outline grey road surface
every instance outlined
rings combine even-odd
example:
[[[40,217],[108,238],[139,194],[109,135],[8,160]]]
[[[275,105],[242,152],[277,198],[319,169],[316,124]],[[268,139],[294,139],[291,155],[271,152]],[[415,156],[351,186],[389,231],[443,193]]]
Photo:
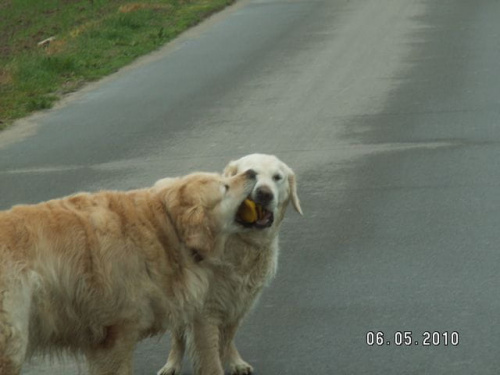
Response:
[[[187,33],[169,46],[71,97],[54,110],[30,118],[0,134],[0,209],[22,202],[36,202],[82,190],[143,187],[162,177],[197,170],[220,170],[230,160],[255,151],[276,154],[296,170],[305,217],[290,211],[282,230],[279,274],[236,338],[243,356],[254,365],[257,375],[306,374],[498,374],[500,367],[500,193],[500,21],[500,2],[495,0],[243,0]],[[145,341],[137,349],[135,358],[136,374],[154,374],[163,365],[168,349],[168,337]],[[24,374],[72,374],[78,371],[72,363],[43,365],[35,361],[25,368]],[[396,345],[407,337],[411,345]]]

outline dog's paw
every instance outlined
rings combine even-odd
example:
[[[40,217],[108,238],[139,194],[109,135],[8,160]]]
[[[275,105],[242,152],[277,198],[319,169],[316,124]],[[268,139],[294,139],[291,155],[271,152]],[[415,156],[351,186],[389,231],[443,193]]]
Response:
[[[229,365],[230,373],[232,375],[250,375],[252,374],[254,370],[252,366],[243,360],[238,360],[240,361],[232,363]]]
[[[158,374],[156,375],[180,375],[181,373],[181,366],[173,365],[168,363],[156,373]]]

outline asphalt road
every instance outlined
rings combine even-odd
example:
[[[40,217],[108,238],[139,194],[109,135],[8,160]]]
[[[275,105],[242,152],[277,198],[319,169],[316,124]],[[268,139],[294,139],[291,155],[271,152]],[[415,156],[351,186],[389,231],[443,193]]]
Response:
[[[290,211],[282,232],[279,274],[239,333],[237,342],[245,359],[253,364],[258,375],[314,374],[497,374],[500,367],[500,277],[499,273],[500,165],[500,76],[498,72],[500,57],[500,2],[493,0],[377,0],[243,0],[186,34],[162,50],[69,98],[59,108],[31,118],[0,135],[0,209],[22,202],[34,202],[83,190],[142,187],[161,177],[197,170],[221,170],[228,160],[253,152],[275,153],[297,171],[304,218]],[[154,374],[163,364],[168,350],[167,337],[143,342],[136,351],[136,374]],[[76,374],[73,364],[40,367],[34,362],[23,374]],[[367,332],[384,332],[383,345],[367,345]],[[411,346],[396,346],[399,333],[412,331]],[[424,346],[425,331],[436,332],[434,344]]]

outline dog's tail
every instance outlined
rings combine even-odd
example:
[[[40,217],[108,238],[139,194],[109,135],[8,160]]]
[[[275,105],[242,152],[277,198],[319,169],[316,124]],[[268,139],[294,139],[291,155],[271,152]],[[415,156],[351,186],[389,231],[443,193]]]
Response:
[[[7,267],[4,263],[1,268],[0,279],[0,374],[5,375],[17,375],[21,373],[21,368],[26,356],[29,334],[28,330],[31,299],[31,289],[29,281],[26,277],[27,275],[14,267]]]

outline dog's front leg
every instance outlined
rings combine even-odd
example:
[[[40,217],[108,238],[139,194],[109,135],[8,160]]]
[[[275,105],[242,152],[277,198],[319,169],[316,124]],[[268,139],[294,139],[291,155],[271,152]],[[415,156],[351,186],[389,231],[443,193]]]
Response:
[[[245,361],[241,357],[236,347],[234,340],[239,325],[237,322],[232,324],[227,324],[220,327],[221,347],[221,351],[222,363],[227,363],[231,375],[249,375],[253,373],[253,367]]]
[[[182,360],[184,355],[185,349],[185,341],[186,327],[182,326],[176,328],[172,330],[171,337],[171,347],[166,364],[158,371],[157,375],[180,375],[182,366]]]
[[[217,325],[210,322],[207,319],[199,318],[192,324],[190,335],[189,345],[193,363],[194,373],[197,375],[223,375],[224,373],[223,367],[220,358],[220,344],[219,329]]]

